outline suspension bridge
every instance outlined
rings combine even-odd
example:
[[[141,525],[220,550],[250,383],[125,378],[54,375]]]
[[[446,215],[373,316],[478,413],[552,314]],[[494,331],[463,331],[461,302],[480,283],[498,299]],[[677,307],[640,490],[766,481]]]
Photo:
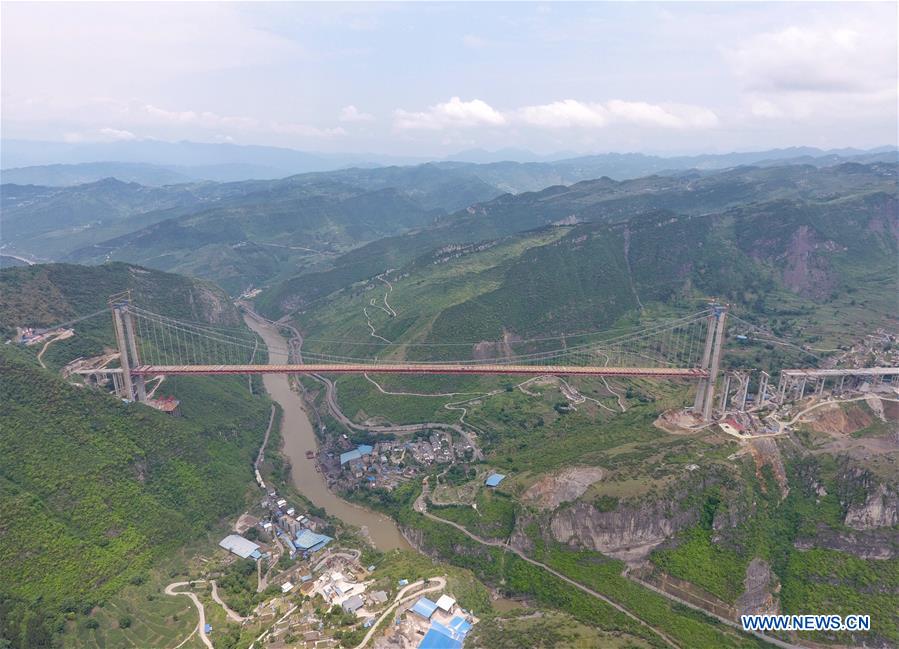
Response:
[[[684,380],[698,383],[692,412],[710,422],[721,368],[728,308],[715,303],[693,314],[620,333],[589,333],[515,341],[504,344],[504,354],[492,357],[473,356],[474,343],[412,343],[401,345],[346,341],[305,341],[302,353],[297,348],[279,349],[261,345],[255,333],[243,328],[220,327],[163,316],[133,303],[128,293],[112,296],[109,302],[119,356],[120,368],[75,369],[74,374],[110,376],[117,394],[128,400],[147,401],[146,380],[159,376],[198,375],[332,373],[530,375],[583,376]],[[739,382],[734,399],[742,411],[749,397],[749,378],[737,372],[725,373],[718,407],[723,413],[731,396],[731,379]],[[414,348],[416,357],[434,349],[441,360],[413,360],[403,356],[386,360],[378,357],[383,352],[404,354]],[[809,370],[784,370],[779,388],[781,399],[799,382],[797,373]],[[776,397],[778,391],[768,388],[768,375],[762,371],[757,402]],[[290,362],[276,364],[259,362],[256,357],[261,348]],[[443,359],[448,349],[463,349],[470,357]],[[800,394],[804,394],[809,375],[803,373]],[[822,389],[824,378],[815,386]]]
[[[828,380],[839,394],[847,378],[853,386],[861,381],[892,382],[899,376],[899,368],[783,369],[776,389],[768,384],[770,377],[765,371],[759,373],[757,395],[749,397],[750,372],[742,370],[721,371],[728,311],[725,305],[715,304],[689,315],[636,328],[503,342],[503,355],[490,357],[474,354],[475,343],[439,342],[394,344],[337,340],[304,340],[302,346],[276,347],[262,344],[256,333],[241,327],[221,327],[164,316],[134,304],[128,292],[109,298],[120,367],[92,367],[72,369],[73,374],[110,377],[116,394],[130,401],[147,401],[146,381],[159,376],[250,374],[451,374],[589,376],[690,381],[697,384],[692,412],[706,422],[712,421],[713,408],[724,414],[730,405],[742,413],[750,399],[757,405],[772,402],[780,404],[805,397],[807,384],[820,397]],[[773,338],[751,323],[731,315],[741,329],[754,334],[752,340],[792,347],[805,354],[815,355],[796,344]],[[287,359],[287,363],[264,363],[256,357],[263,350],[273,357]],[[97,317],[102,311],[78,319]]]

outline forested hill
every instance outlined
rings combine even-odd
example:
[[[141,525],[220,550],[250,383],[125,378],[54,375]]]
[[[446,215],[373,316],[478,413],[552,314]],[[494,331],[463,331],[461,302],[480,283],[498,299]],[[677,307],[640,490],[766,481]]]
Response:
[[[175,418],[138,403],[129,404],[94,389],[70,385],[54,371],[38,366],[34,348],[0,345],[0,591],[0,645],[21,649],[51,646],[67,611],[84,611],[107,598],[132,579],[141,578],[158,559],[199,536],[224,517],[238,513],[253,482],[251,465],[268,423],[270,405],[266,397],[249,395],[246,380],[233,377],[166,379],[156,396],[174,396],[181,401],[182,418]],[[217,287],[180,277],[116,263],[109,267],[50,266],[13,269],[2,271],[3,324],[25,322],[40,323],[102,310],[109,293],[131,287],[136,298],[165,314],[237,325],[235,310]],[[105,315],[75,324],[74,346],[52,345],[57,366],[108,341],[111,320]]]
[[[224,291],[212,283],[123,263],[116,262],[97,266],[85,266],[69,264],[53,264],[26,266],[0,270],[0,334],[8,338],[14,334],[16,327],[49,327],[106,309],[109,296],[129,289],[136,305],[155,312],[186,320],[229,326],[240,326],[240,317]],[[54,343],[48,350],[44,361],[59,367],[74,357],[96,355],[113,343],[111,317],[100,316],[74,323],[75,337]]]
[[[806,166],[734,169],[715,174],[688,173],[680,176],[656,176],[620,182],[604,178],[517,195],[507,195],[472,207],[440,221],[437,225],[411,234],[375,241],[336,259],[328,270],[297,275],[264,293],[258,303],[267,314],[278,317],[293,310],[306,308],[327,295],[390,269],[400,269],[417,258],[447,246],[495,240],[553,226],[617,227],[617,242],[610,242],[602,255],[598,250],[582,262],[593,271],[623,269],[609,267],[624,262],[626,231],[642,232],[650,239],[664,227],[667,232],[659,252],[669,265],[665,272],[653,270],[653,257],[628,259],[633,264],[647,263],[641,281],[647,285],[658,279],[667,286],[672,268],[686,281],[685,269],[701,269],[696,263],[700,257],[713,264],[706,269],[711,274],[727,273],[732,258],[722,254],[716,261],[709,256],[736,246],[749,264],[777,264],[775,251],[793,250],[797,255],[819,257],[856,249],[866,235],[885,239],[894,250],[896,237],[896,164],[879,163],[870,165],[848,164],[822,169]],[[516,270],[522,283],[541,273],[554,273],[574,259],[563,258],[560,266],[539,263],[521,264]],[[874,217],[873,231],[853,231],[837,227],[840,221],[865,225]],[[795,281],[814,281],[807,265],[802,264]],[[569,284],[562,296],[580,290]],[[595,289],[597,276],[589,279],[587,288]],[[773,234],[770,246],[764,242],[765,232]],[[661,213],[657,230],[650,224]],[[673,218],[678,225],[663,224]],[[881,246],[870,251],[881,255]],[[861,259],[869,252],[861,247]]]

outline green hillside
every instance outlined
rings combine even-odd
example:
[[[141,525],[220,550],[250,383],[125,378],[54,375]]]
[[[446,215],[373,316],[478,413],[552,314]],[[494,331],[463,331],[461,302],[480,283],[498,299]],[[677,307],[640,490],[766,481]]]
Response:
[[[145,575],[157,560],[196,538],[242,506],[253,479],[252,460],[264,435],[270,412],[268,399],[251,396],[243,377],[171,378],[162,383],[156,396],[174,396],[181,401],[182,417],[171,417],[138,403],[126,404],[109,394],[70,384],[36,362],[34,349],[5,344],[0,352],[0,477],[0,635],[17,648],[50,646],[65,611],[83,611],[115,594],[122,586]],[[102,310],[110,292],[130,288],[136,302],[163,314],[217,324],[240,325],[236,311],[217,287],[195,280],[120,264],[95,267],[56,265],[9,269],[0,273],[3,301],[0,312],[4,326],[51,324]],[[111,319],[105,314],[75,323],[75,338],[50,345],[43,361],[57,367],[77,356],[96,353],[111,343]]]
[[[605,178],[513,196],[506,195],[443,219],[434,226],[414,233],[373,242],[333,260],[330,268],[299,274],[261,295],[259,307],[272,316],[303,308],[333,292],[392,268],[400,268],[425,253],[452,244],[468,244],[523,233],[553,224],[611,224],[630,223],[635,228],[661,210],[677,217],[727,215],[764,219],[765,211],[757,207],[766,203],[769,211],[783,209],[839,209],[845,200],[859,200],[868,195],[872,201],[896,196],[896,164],[848,164],[822,169],[804,166],[769,168],[743,168],[707,175],[695,173],[674,177],[652,177],[620,182]],[[676,262],[680,254],[715,254],[690,250],[690,239],[659,238],[656,245],[679,246],[678,250],[665,251],[665,256]],[[886,230],[889,234],[890,203],[882,201]],[[713,222],[716,230],[732,243],[736,233],[722,230]],[[689,221],[680,218],[681,225],[669,229],[672,236]],[[716,273],[723,265],[710,260]],[[719,261],[728,259],[723,251]],[[697,222],[692,227],[705,227]]]
[[[431,512],[485,538],[508,540],[514,547],[612,598],[689,646],[739,646],[746,638],[720,636],[723,629],[625,578],[622,557],[649,541],[658,547],[642,559],[643,576],[657,585],[671,577],[683,580],[698,598],[738,608],[752,561],[771,572],[764,584],[784,613],[871,611],[878,621],[869,635],[817,635],[813,641],[893,646],[897,638],[894,526],[861,531],[847,523],[847,512],[884,492],[884,508],[895,502],[896,452],[880,445],[876,462],[867,450],[825,445],[828,437],[785,437],[750,446],[712,428],[671,434],[657,423],[660,413],[692,403],[692,386],[646,379],[550,378],[374,375],[366,377],[332,376],[338,408],[358,426],[434,422],[462,425],[474,432],[485,462],[471,462],[482,476],[430,466]],[[796,342],[845,348],[879,326],[895,331],[895,261],[899,247],[899,210],[889,171],[851,166],[822,172],[728,172],[727,186],[692,187],[705,196],[690,204],[687,193],[670,195],[683,209],[657,209],[663,198],[638,193],[660,180],[635,181],[631,198],[610,197],[622,187],[608,180],[517,197],[504,197],[427,230],[369,244],[322,273],[300,275],[263,297],[263,305],[279,314],[288,310],[304,335],[303,350],[381,359],[488,358],[505,350],[530,351],[535,344],[518,339],[638,326],[694,311],[714,298],[730,303],[732,315],[757,322]],[[414,480],[392,491],[349,484],[348,495],[392,513],[431,553],[474,571],[482,580],[549,606],[559,605],[550,584],[495,548],[484,549],[446,525],[425,518],[411,509],[420,488]],[[741,347],[730,337],[723,366],[779,369],[811,358],[795,349],[751,343]],[[557,476],[594,469],[603,477],[552,506],[538,505],[540,494],[566,493]],[[508,476],[495,493],[483,490],[483,473],[496,470]],[[357,441],[367,434],[327,418],[330,437],[349,433]],[[319,393],[320,415],[330,417],[319,384],[309,379],[306,386]],[[875,423],[878,431],[896,430],[895,416]],[[565,389],[574,388],[584,399],[571,399]],[[623,216],[629,200],[635,211]],[[513,232],[516,221],[529,227]]]
[[[114,294],[129,290],[136,305],[155,312],[191,321],[206,322],[223,326],[241,326],[238,313],[221,289],[211,283],[122,263],[111,263],[98,266],[84,266],[69,264],[51,264],[12,268],[0,270],[0,336],[11,337],[17,327],[49,327],[106,309],[108,298]],[[114,344],[111,317],[100,316],[73,323],[75,337],[55,343],[49,347],[44,357],[45,362],[58,368],[75,357],[96,355]]]

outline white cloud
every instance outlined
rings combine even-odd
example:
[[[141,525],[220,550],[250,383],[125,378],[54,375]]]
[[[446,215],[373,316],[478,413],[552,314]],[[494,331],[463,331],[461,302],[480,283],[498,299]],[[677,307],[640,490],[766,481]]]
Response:
[[[359,111],[355,105],[347,105],[340,110],[339,120],[342,122],[367,122],[372,121],[376,118],[371,114]]]
[[[895,49],[896,45],[895,25],[883,24],[882,16],[857,14],[852,18],[842,21],[790,26],[778,31],[764,32],[753,35],[726,52],[728,60],[750,90],[755,91],[780,93],[803,92],[839,93],[866,93],[882,91],[886,86],[895,85],[896,69]]]
[[[680,104],[655,104],[614,99],[606,102],[583,102],[571,99],[546,104],[524,107],[517,111],[518,119],[526,124],[546,128],[600,128],[613,123],[621,123],[668,129],[713,128],[718,124],[717,115],[709,109],[703,107]]]
[[[209,111],[195,111],[191,110],[175,111],[160,108],[150,104],[142,106],[143,111],[153,119],[157,121],[196,125],[207,128],[219,128],[228,127],[240,129],[253,129],[259,126],[259,121],[253,118],[243,117],[225,116]]]
[[[601,103],[586,103],[571,99],[541,105],[529,106],[519,109],[517,113],[520,120],[529,125],[547,128],[595,127],[601,127],[606,125],[608,121],[608,114],[606,109]]]
[[[606,102],[585,102],[573,99],[567,99],[539,105],[525,106],[504,113],[477,99],[466,102],[454,97],[447,102],[431,106],[427,111],[411,112],[401,109],[394,110],[394,127],[399,130],[440,130],[458,127],[498,127],[522,125],[544,129],[599,129],[614,124],[628,124],[660,129],[704,129],[715,128],[718,124],[718,117],[713,111],[705,107],[674,103],[655,104],[614,99]]]
[[[752,116],[764,119],[807,119],[823,115],[830,119],[876,117],[895,112],[896,86],[895,25],[885,24],[879,13],[855,12],[842,20],[831,17],[829,21],[793,25],[774,31],[762,32],[749,37],[725,52],[725,56],[744,88],[746,104]]]
[[[645,126],[680,129],[688,129],[693,128],[702,129],[713,128],[718,125],[718,117],[712,110],[703,107],[683,104],[652,104],[644,102],[634,102],[618,100],[607,101],[607,109],[614,118],[626,122]]]
[[[106,139],[117,141],[127,141],[136,140],[137,136],[130,131],[126,130],[111,128],[102,128],[98,133]]]
[[[815,28],[803,26],[792,26],[782,30],[758,34],[746,40],[728,54],[737,73],[743,78],[750,89],[774,92],[795,92],[799,91],[834,92],[863,90],[872,80],[868,71],[872,65],[876,67],[876,61],[860,61],[857,57],[865,54],[859,46],[859,33],[848,28]]]
[[[401,109],[394,110],[394,127],[399,130],[438,130],[454,127],[499,126],[506,124],[506,119],[504,115],[480,99],[474,99],[470,101],[464,101],[457,97],[452,97],[449,101],[431,106],[426,111],[418,112],[411,112]]]

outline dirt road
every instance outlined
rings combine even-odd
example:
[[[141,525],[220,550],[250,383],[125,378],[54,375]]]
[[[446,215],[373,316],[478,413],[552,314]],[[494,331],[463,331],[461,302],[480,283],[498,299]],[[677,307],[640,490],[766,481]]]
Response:
[[[189,597],[193,602],[198,611],[199,617],[199,621],[196,630],[204,644],[210,649],[215,649],[205,630],[206,621],[204,606],[195,593],[191,592],[176,591],[175,589],[185,586],[189,586],[191,582],[175,582],[167,586],[164,591],[166,595],[173,596],[181,595]]]

